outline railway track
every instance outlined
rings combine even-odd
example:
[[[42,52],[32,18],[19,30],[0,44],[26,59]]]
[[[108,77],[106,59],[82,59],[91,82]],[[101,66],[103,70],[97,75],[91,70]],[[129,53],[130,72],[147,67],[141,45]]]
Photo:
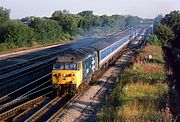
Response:
[[[36,105],[40,104],[43,100],[47,98],[47,95],[48,93],[37,98],[32,99],[30,100],[28,96],[36,94],[39,91],[36,89],[31,89],[30,91],[25,93],[26,94],[20,94],[17,99],[14,99],[11,97],[17,94],[17,91],[14,92],[5,96],[0,99],[0,105],[1,103],[0,109],[0,113],[3,113],[1,114],[0,115],[0,120],[5,120],[13,116],[13,121],[15,121],[19,118],[24,114],[28,113],[31,108],[35,105]],[[48,113],[49,109],[51,108],[60,101],[63,99],[61,98],[56,98],[51,101],[30,117],[27,119],[26,120],[27,122],[31,121],[42,120],[44,115]],[[60,111],[61,111],[76,98],[82,94],[83,94],[83,91],[80,92],[80,93],[66,102],[61,106],[59,111],[58,112],[54,112],[55,114],[51,116],[56,116],[56,114]],[[94,76],[92,80],[94,80],[101,76],[108,68],[109,67],[105,67],[105,68],[97,73],[96,76]],[[19,94],[21,90],[24,89],[29,88],[27,87],[31,85],[34,86],[37,81],[35,82],[33,82],[26,86],[19,89]],[[120,53],[113,61],[116,59],[125,52],[131,49],[127,49]],[[42,86],[38,86],[41,87],[43,90],[44,84],[42,84]],[[19,112],[23,110],[24,111],[20,114],[17,113]],[[16,104],[16,107],[15,108],[10,107],[8,106],[12,106],[14,107]],[[85,89],[84,91],[86,90],[86,86],[84,89]],[[49,119],[45,119],[43,120],[48,120]],[[20,103],[22,104],[17,104]],[[50,75],[49,73],[48,75]],[[51,91],[50,93],[52,93]],[[25,107],[25,111],[24,109]],[[88,86],[87,87],[88,89]],[[16,115],[17,114],[19,115]]]
[[[54,106],[59,102],[62,100],[63,100],[63,98],[67,95],[63,95],[65,96],[57,97],[55,98],[44,106],[38,111],[35,113],[30,117],[26,120],[24,121],[27,122],[35,122],[36,121],[44,115],[42,114],[45,114],[48,110],[49,112],[49,108],[50,109]]]
[[[51,117],[46,120],[46,121],[50,122],[49,121],[54,119],[57,115],[63,111],[63,109],[64,109],[77,98],[82,95],[85,91],[89,89],[89,87],[91,86],[87,85],[82,89],[82,91],[77,94],[68,101],[62,106],[61,105],[61,109],[60,107],[59,110],[54,113]]]
[[[64,49],[63,47],[64,47],[62,44],[62,48],[63,48],[63,49],[56,51],[52,53],[48,53],[48,56],[47,54],[45,55],[39,56],[26,61],[25,61],[15,64],[1,68],[0,69],[0,73],[3,74],[10,72],[10,71],[19,69],[25,67],[29,65],[31,65],[38,62],[42,62],[43,61],[51,58],[56,56],[57,55],[58,55],[62,52],[67,50],[68,49],[66,44],[65,48]]]
[[[33,81],[26,85],[6,95],[0,98],[0,106],[5,103],[11,101],[16,98],[21,96],[21,98],[23,94],[29,93],[34,90],[35,90],[45,83],[47,82],[47,83],[49,82],[50,84],[51,75],[50,73],[46,75]]]
[[[48,97],[46,96],[53,93],[52,92],[48,92],[50,93],[47,93],[37,98],[31,100],[20,105],[5,112],[1,114],[0,115],[0,120],[5,120],[13,116],[19,112],[21,110],[27,109],[39,104]]]
[[[51,74],[48,74],[44,76],[16,90],[6,95],[1,98],[0,99],[0,120],[5,119],[7,119],[13,115],[14,115],[20,111],[20,110],[22,111],[27,107],[31,107],[29,106],[33,104],[32,103],[35,105],[38,103],[36,101],[40,102],[38,101],[40,100],[35,98],[39,98],[41,96],[45,96],[51,93],[51,96],[53,91],[51,83]],[[36,102],[32,102],[34,99],[35,101]],[[29,103],[30,100],[31,102]],[[43,98],[41,97],[40,98]]]
[[[30,65],[21,69],[22,70],[18,69],[20,70],[15,70],[11,72],[0,76],[0,85],[3,85],[7,83],[17,79],[25,76],[26,75],[31,74],[31,73],[44,68],[45,67],[49,66],[48,65],[52,65],[56,59],[55,57],[53,58],[51,58],[45,61],[33,64],[34,65]],[[45,63],[46,65],[44,65]]]
[[[2,90],[0,94],[0,97],[1,97],[13,91],[14,90],[15,92],[17,88],[18,89],[22,87],[26,86],[26,84],[33,82],[33,80],[39,79],[39,77],[41,77],[47,74],[51,71],[52,67],[51,69],[53,63],[55,59],[56,58],[51,58],[51,59],[44,62],[39,63],[32,66],[25,67],[24,69],[18,72],[14,71],[12,71],[12,74],[14,74],[10,76],[7,74],[6,76],[2,77],[0,77],[1,81],[0,79],[0,89]],[[49,79],[51,79],[51,78],[50,74],[49,75]],[[0,105],[2,99],[0,98]],[[36,73],[37,71],[38,73],[38,74]],[[34,75],[35,74],[37,75]]]
[[[89,85],[85,85],[81,91],[82,92],[80,92],[73,97],[72,97],[68,95],[64,95],[60,97],[57,97],[55,98],[39,110],[34,114],[24,121],[27,122],[43,121],[48,121],[49,119],[50,118],[54,116],[61,111],[68,105],[72,102],[78,97],[82,95],[89,87]],[[55,113],[49,113],[53,111]],[[57,104],[59,104],[58,108],[57,105]]]
[[[5,112],[17,106],[22,104],[35,98],[42,95],[43,94],[47,93],[48,92],[52,92],[53,91],[52,86],[48,86],[46,87],[45,87],[36,91],[33,92],[27,95],[20,97],[19,97],[15,99],[0,106],[0,114]]]

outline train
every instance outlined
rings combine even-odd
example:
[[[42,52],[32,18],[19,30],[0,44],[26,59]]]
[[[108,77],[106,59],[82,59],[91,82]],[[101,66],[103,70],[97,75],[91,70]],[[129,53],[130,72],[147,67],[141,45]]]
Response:
[[[136,36],[142,32],[142,28],[138,28],[136,29],[128,29],[116,34],[111,38],[108,37],[103,40],[91,45],[89,45],[85,48],[72,49],[72,50],[65,54],[61,56],[58,56],[56,61],[53,66],[52,75],[52,85],[56,92],[55,92],[58,96],[66,93],[67,94],[73,95],[77,93],[82,87],[85,84],[89,84],[96,72],[97,71],[102,69],[108,65],[115,57],[118,53],[120,51],[128,45]]]

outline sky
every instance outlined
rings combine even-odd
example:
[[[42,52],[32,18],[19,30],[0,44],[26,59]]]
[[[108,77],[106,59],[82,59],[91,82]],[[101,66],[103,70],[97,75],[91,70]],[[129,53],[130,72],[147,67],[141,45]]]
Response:
[[[103,14],[110,15],[116,14],[123,15],[131,15],[138,16],[142,18],[155,18],[157,15],[162,14],[164,15],[174,10],[180,10],[180,0],[0,0],[0,6],[7,8],[11,10],[10,17],[13,19],[19,19],[28,16],[32,16],[43,17],[45,16],[50,17],[55,10],[62,10],[66,9],[67,10],[71,13],[77,14],[79,12],[86,10],[91,10],[93,11],[95,15],[105,15]]]

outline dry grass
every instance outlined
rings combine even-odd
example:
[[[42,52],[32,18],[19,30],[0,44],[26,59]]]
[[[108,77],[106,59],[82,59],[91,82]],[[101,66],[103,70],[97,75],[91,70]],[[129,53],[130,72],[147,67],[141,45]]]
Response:
[[[164,95],[168,89],[168,88],[167,84],[159,83],[151,85],[147,83],[141,82],[135,82],[137,83],[132,83],[128,84],[123,88],[122,92],[124,95],[126,100],[127,99],[132,99],[130,100],[139,99],[149,99],[154,100],[158,99]]]
[[[150,63],[141,64],[139,63],[135,63],[133,66],[133,70],[137,70],[143,72],[159,72],[157,71],[161,72],[164,72],[164,68],[163,65]]]
[[[139,54],[141,55],[144,56],[153,55],[151,56],[155,59],[159,59],[157,60],[163,61],[163,52],[161,48],[159,47],[157,47],[150,45],[146,46],[142,51],[143,52]]]

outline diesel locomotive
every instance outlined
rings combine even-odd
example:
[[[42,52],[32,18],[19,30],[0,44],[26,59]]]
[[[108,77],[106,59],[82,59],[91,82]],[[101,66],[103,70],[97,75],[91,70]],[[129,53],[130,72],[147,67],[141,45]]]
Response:
[[[137,29],[129,29],[122,32],[118,34],[118,33],[114,35],[110,38],[110,37],[105,38],[102,42],[102,40],[95,43],[85,48],[72,49],[72,50],[62,56],[57,57],[56,63],[53,65],[52,76],[52,83],[54,87],[57,92],[57,95],[63,94],[65,93],[73,95],[78,92],[78,91],[84,84],[88,84],[91,80],[92,77],[97,70],[101,69],[106,66],[113,60],[114,56],[128,44],[136,36],[140,33],[141,29],[139,28]]]

